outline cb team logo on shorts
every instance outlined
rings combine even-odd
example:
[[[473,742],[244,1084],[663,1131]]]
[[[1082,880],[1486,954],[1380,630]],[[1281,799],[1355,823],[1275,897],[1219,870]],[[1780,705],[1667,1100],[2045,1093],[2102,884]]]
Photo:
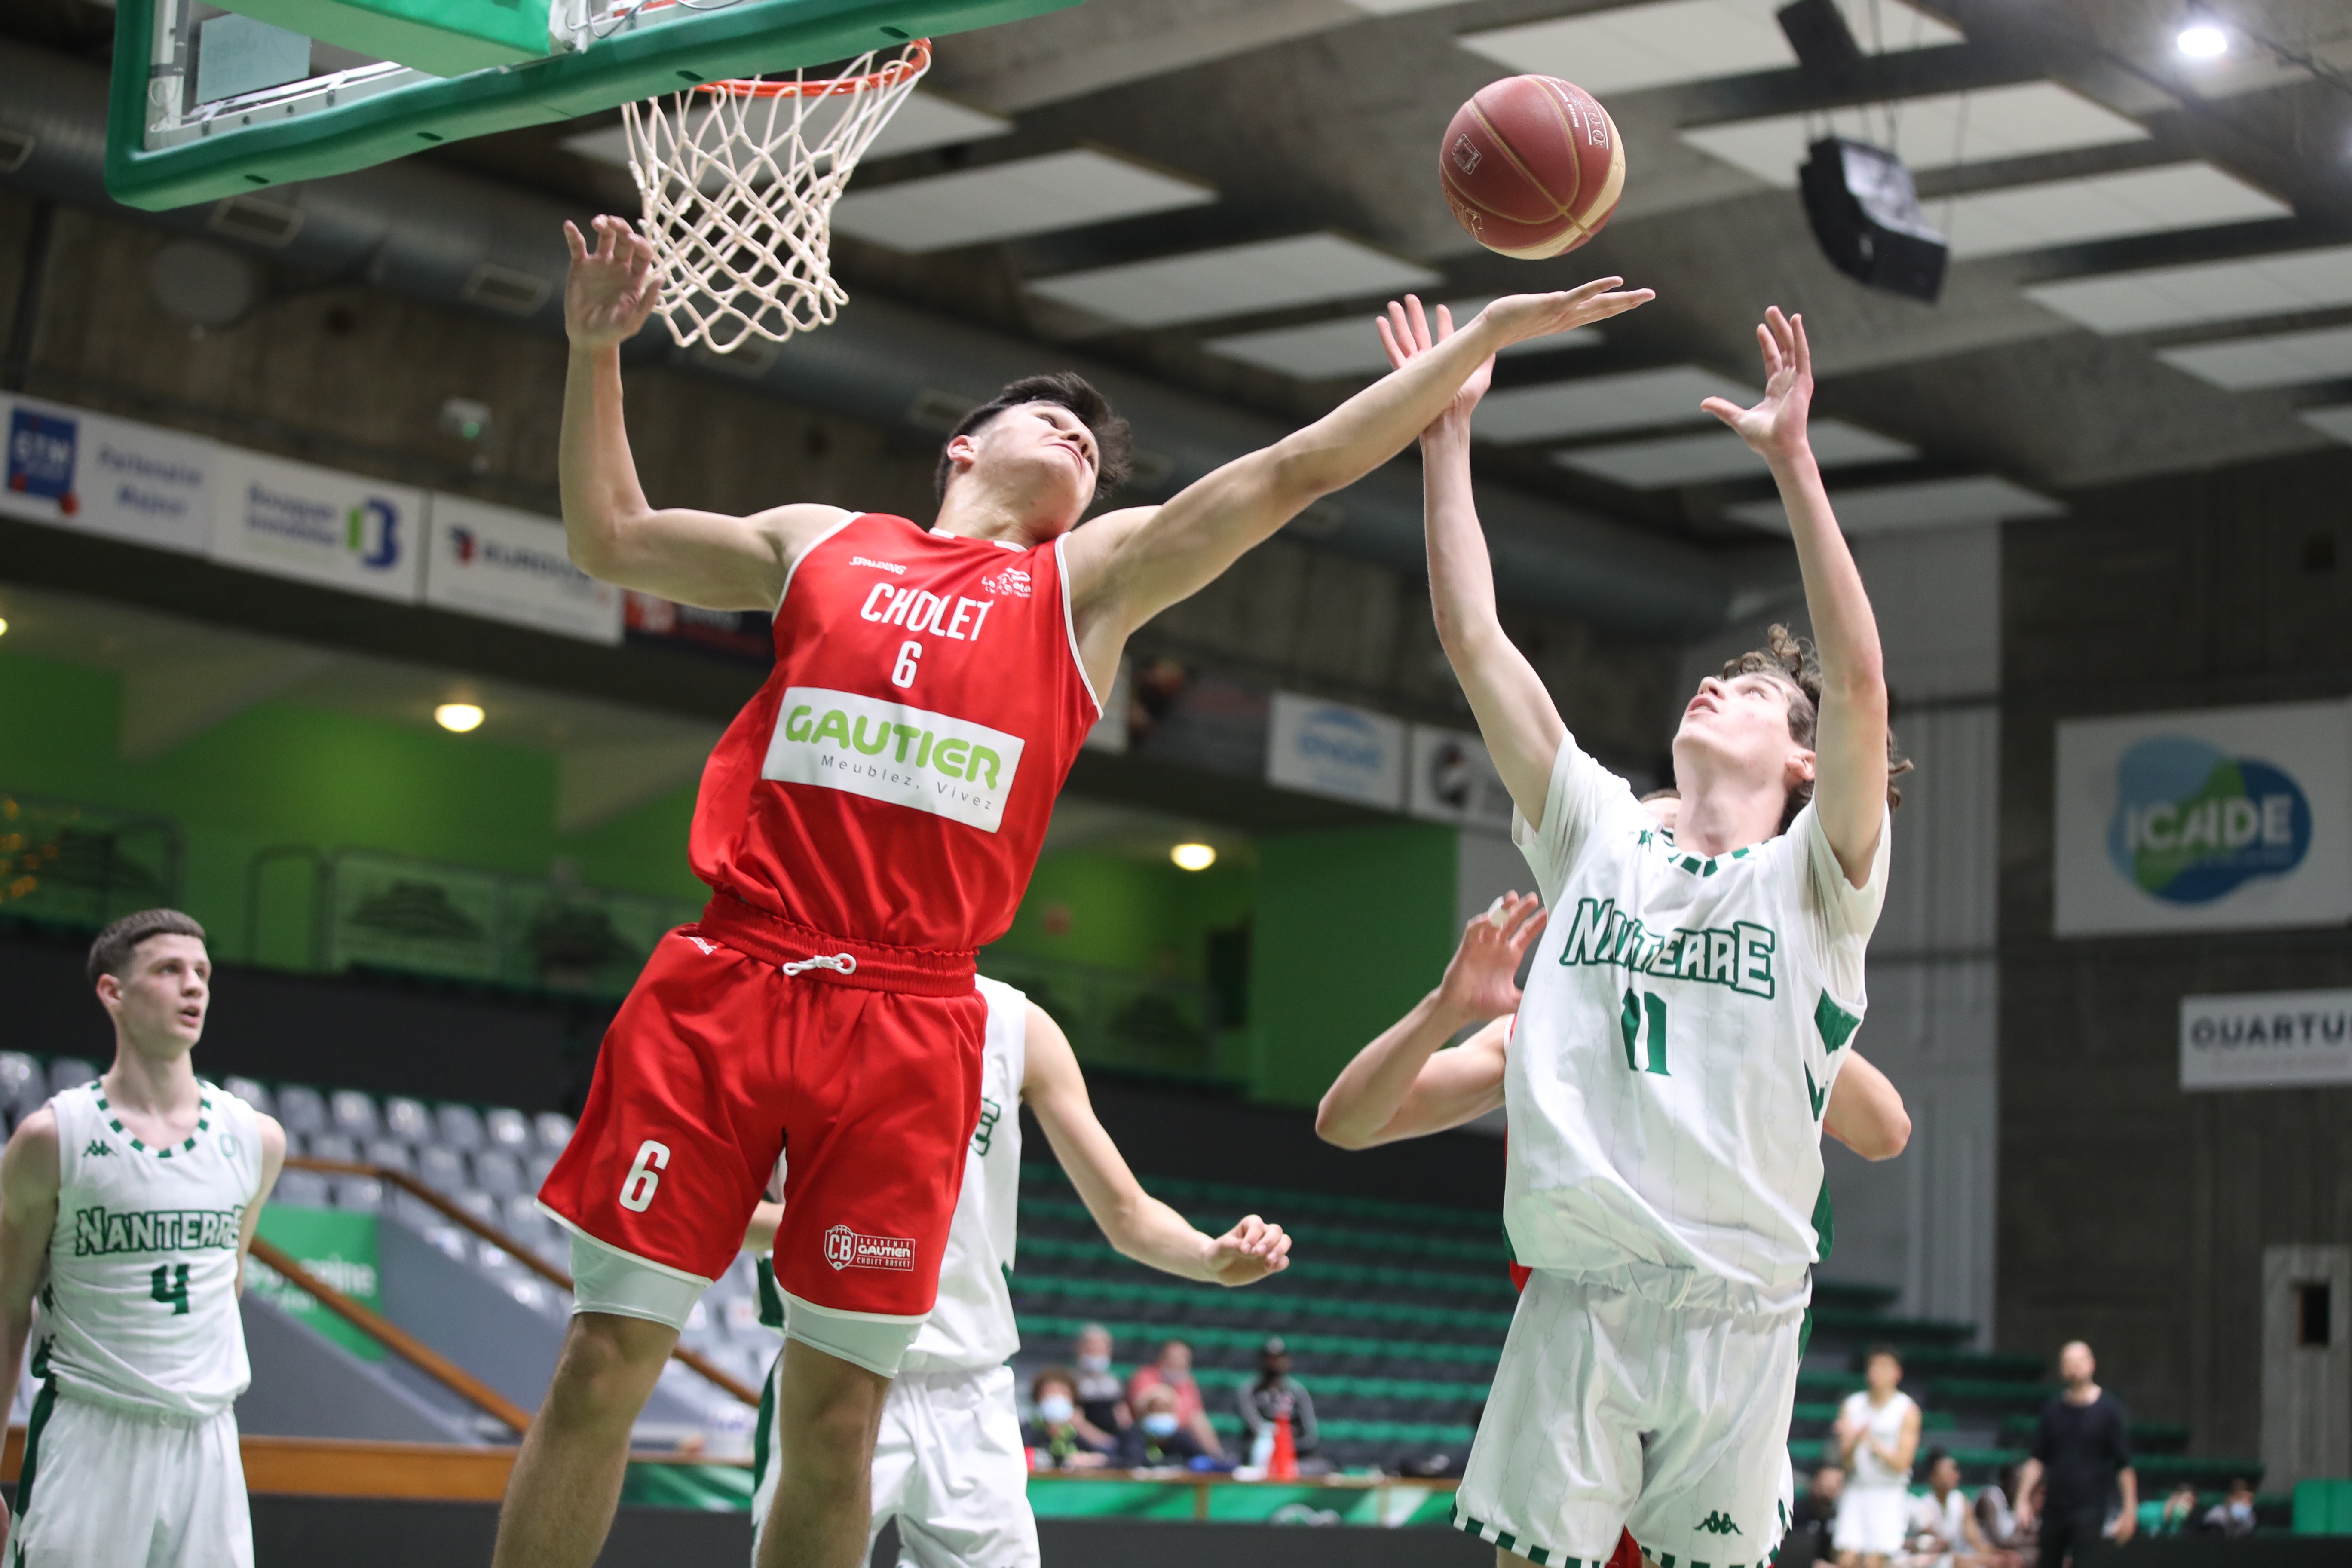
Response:
[[[864,1268],[911,1272],[915,1268],[916,1243],[910,1238],[870,1236],[854,1231],[845,1225],[835,1225],[824,1234],[824,1260],[836,1271],[850,1268]]]

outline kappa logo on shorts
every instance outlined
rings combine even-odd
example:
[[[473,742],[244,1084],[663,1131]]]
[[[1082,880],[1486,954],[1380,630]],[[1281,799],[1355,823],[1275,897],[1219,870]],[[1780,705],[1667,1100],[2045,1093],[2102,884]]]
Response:
[[[1719,1510],[1713,1510],[1694,1527],[1700,1531],[1718,1535],[1741,1533],[1736,1523],[1727,1515]]]
[[[856,1232],[845,1225],[835,1225],[824,1234],[824,1260],[836,1271],[851,1268],[864,1268],[912,1272],[916,1264],[916,1243],[910,1238],[870,1236]]]

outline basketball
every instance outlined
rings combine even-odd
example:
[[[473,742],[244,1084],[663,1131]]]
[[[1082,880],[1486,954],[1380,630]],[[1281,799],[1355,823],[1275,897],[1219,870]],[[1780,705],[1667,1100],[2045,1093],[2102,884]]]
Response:
[[[1465,230],[1486,247],[1505,256],[1533,260],[1564,254],[1591,239],[1608,221],[1622,193],[1625,167],[1624,149],[1608,113],[1594,98],[1571,83],[1549,76],[1523,75],[1497,80],[1482,89],[1455,113],[1445,132],[1441,151],[1441,174],[1448,205]]]

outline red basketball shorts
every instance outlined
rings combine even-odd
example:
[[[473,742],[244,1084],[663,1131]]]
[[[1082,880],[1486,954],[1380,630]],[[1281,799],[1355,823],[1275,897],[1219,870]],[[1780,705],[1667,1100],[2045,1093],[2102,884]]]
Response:
[[[714,1279],[742,1247],[746,1226],[780,1156],[789,1151],[784,1216],[775,1242],[774,1272],[789,1295],[835,1312],[917,1319],[929,1311],[977,1114],[986,1002],[971,988],[966,957],[960,995],[951,978],[891,973],[890,951],[808,932],[814,952],[862,954],[856,973],[783,972],[783,955],[753,956],[730,942],[767,948],[740,915],[719,921],[721,899],[701,922],[663,938],[604,1037],[582,1121],[541,1192],[541,1205],[587,1237],[665,1268]]]

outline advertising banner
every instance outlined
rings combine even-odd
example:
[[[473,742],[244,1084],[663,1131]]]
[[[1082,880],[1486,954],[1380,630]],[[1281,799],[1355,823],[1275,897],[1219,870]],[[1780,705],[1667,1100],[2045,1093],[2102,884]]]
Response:
[[[2053,928],[2059,936],[2336,924],[2352,915],[2352,710],[2340,702],[2274,705],[2066,721],[2057,725]]]
[[[213,556],[226,564],[390,600],[415,602],[422,580],[425,495],[421,490],[302,463],[229,449],[221,467],[213,542]]]
[[[2180,1085],[2187,1091],[2352,1084],[2352,989],[2183,997],[2180,1005]]]
[[[461,497],[436,493],[431,499],[424,598],[428,605],[599,643],[618,644],[622,634],[622,590],[587,576],[570,562],[562,522]]]
[[[6,423],[5,482],[0,484],[0,514],[183,553],[204,554],[210,549],[213,493],[225,450],[213,441],[126,420],[18,397],[0,398],[0,414]]]
[[[1411,730],[1411,759],[1407,808],[1412,816],[1508,834],[1514,806],[1481,738],[1475,733],[1417,724]]]
[[[1394,811],[1404,805],[1408,727],[1400,720],[1346,705],[1278,691],[1272,698],[1266,778],[1277,786]]]
[[[257,1234],[279,1247],[320,1281],[373,1310],[381,1311],[378,1216],[372,1213],[291,1206],[280,1201],[264,1206]],[[363,1360],[380,1361],[385,1352],[379,1342],[323,1307],[307,1292],[294,1286],[256,1258],[248,1265],[251,1285],[273,1303]]]

